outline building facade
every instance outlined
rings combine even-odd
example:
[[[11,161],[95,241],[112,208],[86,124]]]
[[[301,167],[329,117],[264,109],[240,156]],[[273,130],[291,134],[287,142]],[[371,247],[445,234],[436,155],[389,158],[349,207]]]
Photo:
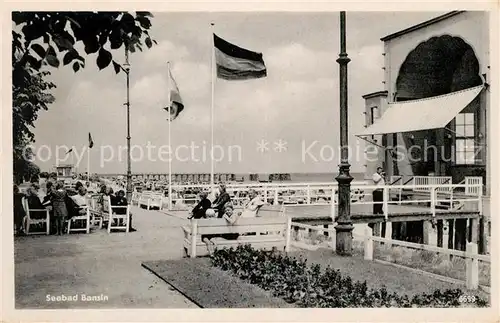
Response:
[[[404,180],[413,176],[451,176],[454,183],[459,183],[467,176],[482,176],[488,194],[490,186],[491,155],[488,150],[491,139],[488,133],[488,123],[490,119],[490,89],[487,84],[490,77],[490,25],[488,12],[454,11],[380,39],[384,42],[384,90],[365,95],[365,131],[359,136],[367,140],[366,149],[367,157],[366,172],[371,175],[377,166],[383,166],[389,176],[394,175],[402,176]]]

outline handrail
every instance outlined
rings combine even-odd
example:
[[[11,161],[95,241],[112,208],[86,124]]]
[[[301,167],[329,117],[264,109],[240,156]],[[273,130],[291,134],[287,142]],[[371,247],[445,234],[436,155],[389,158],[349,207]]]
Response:
[[[398,245],[404,247],[415,248],[415,249],[432,251],[445,254],[452,255],[465,258],[472,258],[480,260],[486,262],[491,262],[490,256],[474,253],[470,253],[466,251],[463,251],[434,246],[425,244],[421,244],[410,242],[405,241],[397,240],[375,236],[370,236],[369,238],[374,241],[381,242],[390,243],[393,245]],[[360,235],[354,234],[357,236],[362,237],[367,237],[364,235]]]
[[[384,216],[387,217],[389,212],[389,206],[396,203],[400,205],[430,203],[432,212],[435,213],[436,206],[446,199],[450,201],[450,205],[466,202],[466,199],[476,202],[481,198],[479,192],[482,185],[479,180],[474,179],[463,185],[455,184],[449,184],[450,179],[441,177],[430,177],[429,180],[419,178],[411,187],[414,191],[431,195],[430,200],[412,199],[401,201],[402,189],[408,188],[408,185],[401,184],[369,185],[365,182],[351,185],[350,199],[352,204],[375,204],[369,199],[364,199],[372,190],[383,189],[383,204]],[[275,205],[292,204],[299,205],[332,205],[331,214],[335,213],[335,207],[338,203],[338,187],[336,182],[321,186],[316,186],[312,183],[293,183],[293,185],[280,184],[272,187],[262,183],[256,184],[249,183],[232,187],[227,184],[226,189],[230,195],[234,195],[232,199],[236,205],[248,199],[247,194],[240,194],[251,189],[258,191],[262,199],[267,203]],[[168,201],[169,209],[176,205],[188,205],[198,200],[198,196],[193,194],[182,194],[181,185],[175,185],[171,196],[163,201]],[[146,191],[133,196],[137,200],[154,198],[164,200],[163,194],[156,192]],[[460,187],[465,188],[469,196],[453,196],[453,190]],[[399,191],[399,201],[393,201],[389,195]],[[188,185],[195,192],[199,191],[200,185]],[[442,198],[440,194],[451,195]],[[203,185],[207,188],[211,185]],[[443,184],[444,180],[448,184]]]
[[[400,177],[394,181],[388,185],[393,185],[399,181],[402,180],[402,177]]]
[[[414,179],[413,175],[412,177],[409,177],[411,178],[404,183],[402,184],[405,185],[407,184]]]

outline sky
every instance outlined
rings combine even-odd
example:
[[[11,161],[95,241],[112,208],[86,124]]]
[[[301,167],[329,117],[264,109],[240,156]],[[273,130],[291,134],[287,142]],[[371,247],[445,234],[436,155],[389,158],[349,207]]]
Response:
[[[267,78],[243,81],[214,80],[214,106],[213,123],[215,146],[215,172],[231,173],[337,172],[339,160],[339,66],[336,61],[339,53],[339,16],[337,12],[321,13],[162,13],[154,13],[150,34],[159,43],[151,49],[131,54],[130,92],[131,118],[132,172],[168,173],[170,155],[173,173],[210,173],[210,157],[212,84],[211,61],[213,49],[210,22],[214,22],[213,32],[233,44],[262,53],[267,69]],[[126,79],[123,73],[116,75],[112,67],[99,71],[95,63],[96,55],[88,55],[85,69],[75,74],[68,65],[52,71],[51,79],[58,85],[53,93],[57,100],[48,110],[40,113],[34,130],[36,162],[43,170],[49,170],[56,163],[78,163],[78,170],[87,171],[87,154],[88,132],[92,134],[94,145],[90,152],[90,168],[92,173],[126,173]],[[351,172],[363,172],[363,142],[354,136],[364,128],[364,94],[383,90],[383,45],[381,37],[437,16],[443,12],[347,12],[347,52],[351,61],[348,66],[349,144],[352,150]],[[167,61],[171,61],[171,69],[184,101],[185,109],[171,124],[170,147],[167,115],[163,108],[168,101]],[[114,52],[115,58],[123,63],[123,52]],[[73,147],[74,151],[65,157],[66,147]]]

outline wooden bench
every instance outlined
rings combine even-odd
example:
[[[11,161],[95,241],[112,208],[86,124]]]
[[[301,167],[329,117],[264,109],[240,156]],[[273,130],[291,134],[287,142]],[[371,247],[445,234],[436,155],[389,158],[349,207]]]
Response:
[[[150,195],[149,205],[148,206],[148,210],[154,207],[156,207],[159,209],[157,210],[162,210],[163,206],[164,195],[161,193],[154,193]]]
[[[148,211],[150,206],[150,201],[151,193],[147,192],[141,192],[138,199],[138,206],[141,207],[144,205],[145,206]]]
[[[184,242],[183,246],[185,255],[192,258],[209,255],[209,251],[206,243],[202,241],[201,235],[213,235],[237,233],[241,235],[235,240],[229,240],[222,238],[212,238],[210,242],[214,243],[216,248],[235,247],[239,245],[248,244],[257,249],[271,250],[273,248],[283,249],[288,252],[290,244],[290,232],[291,218],[284,216],[268,216],[270,217],[239,218],[234,224],[230,224],[224,219],[215,218],[207,219],[192,219],[190,225],[182,227],[184,234]]]

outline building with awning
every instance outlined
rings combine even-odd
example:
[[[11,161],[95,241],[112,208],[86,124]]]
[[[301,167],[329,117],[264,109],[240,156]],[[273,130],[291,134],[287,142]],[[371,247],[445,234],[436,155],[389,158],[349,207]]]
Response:
[[[490,181],[491,155],[488,151],[492,137],[488,135],[488,123],[490,119],[490,89],[487,84],[490,76],[490,55],[489,46],[490,24],[488,12],[472,11],[454,11],[382,38],[384,45],[384,90],[365,95],[365,129],[356,135],[366,141],[366,173],[370,176],[381,165],[389,176],[400,176],[404,179],[414,176],[451,176],[454,183],[458,183],[468,176],[481,176],[486,184],[486,193],[489,194]]]

